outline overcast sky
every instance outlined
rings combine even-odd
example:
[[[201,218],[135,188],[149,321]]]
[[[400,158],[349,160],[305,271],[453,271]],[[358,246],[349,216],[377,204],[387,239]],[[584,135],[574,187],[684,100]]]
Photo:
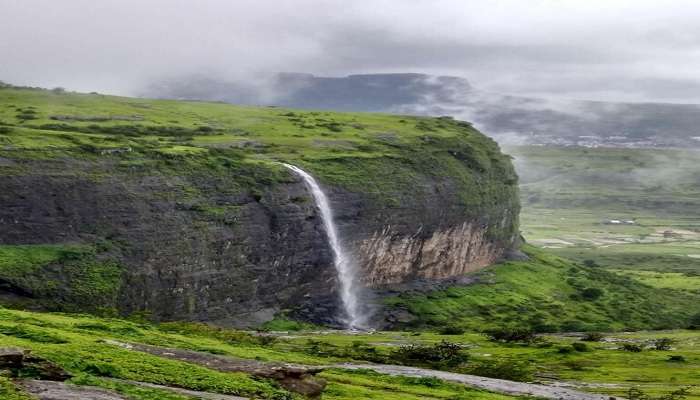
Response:
[[[220,75],[230,79],[250,79],[272,72],[308,72],[320,75],[383,72],[420,72],[468,77],[474,86],[486,90],[519,94],[634,101],[700,102],[700,1],[544,0],[91,0],[0,0],[0,80],[14,83],[122,94],[134,93],[151,81],[193,72]]]

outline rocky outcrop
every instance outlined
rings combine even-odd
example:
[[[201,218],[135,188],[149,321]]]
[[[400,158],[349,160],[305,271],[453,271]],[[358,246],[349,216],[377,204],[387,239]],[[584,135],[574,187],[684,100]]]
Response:
[[[503,254],[504,248],[497,246],[486,238],[486,230],[466,221],[460,225],[436,231],[427,236],[421,235],[422,227],[411,236],[396,235],[389,227],[360,242],[359,249],[362,280],[369,286],[374,287],[389,284],[401,283],[414,279],[442,279],[458,276],[492,264]]]
[[[83,400],[87,399],[94,400],[128,400],[126,397],[114,392],[101,388],[86,386],[80,386],[62,382],[57,382],[37,380],[24,380],[19,382],[19,386],[27,393],[39,400]]]
[[[41,357],[31,354],[30,350],[15,348],[0,348],[0,373],[13,377],[32,376],[43,380],[54,381],[64,381],[70,379],[72,375],[57,365]]]

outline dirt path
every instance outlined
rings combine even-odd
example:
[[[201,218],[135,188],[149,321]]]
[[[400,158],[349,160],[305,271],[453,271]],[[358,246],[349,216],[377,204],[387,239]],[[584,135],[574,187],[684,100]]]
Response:
[[[35,396],[40,400],[127,400],[127,397],[106,389],[95,387],[75,385],[63,382],[32,380],[19,381],[19,385],[27,392]],[[211,400],[248,400],[247,398],[213,393],[196,391],[173,387],[134,381],[115,379],[110,379],[113,381],[148,388],[165,390],[178,394],[191,397],[194,399]]]
[[[127,398],[113,392],[99,388],[73,385],[62,382],[31,380],[20,381],[20,386],[28,393],[34,396],[40,400],[84,400],[88,399],[93,400],[127,400]]]
[[[565,400],[611,400],[611,396],[583,392],[565,388],[537,384],[533,384],[476,376],[404,366],[373,364],[362,364],[344,363],[335,365],[336,368],[351,369],[367,369],[388,375],[412,377],[432,377],[447,381],[459,383],[472,387],[494,392],[512,395],[526,395],[550,399]]]
[[[204,400],[249,400],[246,398],[235,396],[219,394],[207,392],[196,391],[185,389],[142,382],[116,379],[113,379],[114,381],[147,388],[166,390],[178,394]]]

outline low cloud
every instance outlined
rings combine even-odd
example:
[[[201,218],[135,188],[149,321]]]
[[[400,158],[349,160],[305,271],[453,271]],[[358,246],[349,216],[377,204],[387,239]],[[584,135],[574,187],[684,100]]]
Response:
[[[700,102],[700,15],[700,3],[687,0],[660,2],[651,0],[600,2],[537,0],[525,2],[518,0],[480,1],[450,0],[362,0],[350,2],[339,0],[100,0],[0,0],[0,79],[14,83],[133,94],[149,83],[171,77],[196,74],[249,82],[280,71],[295,71],[326,75],[378,72],[417,72],[467,77],[482,90],[533,96],[586,98],[632,101]]]

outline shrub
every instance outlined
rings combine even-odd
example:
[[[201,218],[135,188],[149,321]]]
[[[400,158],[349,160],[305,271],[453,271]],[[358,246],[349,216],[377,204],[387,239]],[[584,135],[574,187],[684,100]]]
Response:
[[[256,336],[247,332],[213,326],[205,323],[189,322],[168,322],[159,324],[159,330],[170,333],[177,333],[185,335],[189,335],[203,337],[212,337],[231,344],[242,344],[240,343],[259,345],[269,344],[268,339],[264,339],[265,336]]]
[[[503,328],[499,329],[491,330],[485,332],[486,336],[491,340],[500,342],[513,343],[517,342],[530,343],[534,342],[536,339],[536,334],[531,330],[527,328]]]
[[[258,343],[262,346],[268,346],[272,345],[277,341],[277,337],[276,337],[272,335],[257,335],[256,337],[258,341]]]
[[[328,357],[348,358],[355,360],[362,360],[380,363],[386,363],[390,362],[389,357],[378,352],[376,348],[359,341],[353,342],[351,346],[345,346],[343,347],[320,341],[308,340],[307,342],[306,353],[317,356]]]
[[[686,360],[684,356],[680,355],[671,355],[670,357],[669,355],[668,361],[673,362],[685,362]]]
[[[493,360],[485,360],[472,363],[471,362],[464,372],[475,375],[499,379],[503,379],[515,381],[526,382],[533,380],[533,370],[526,362],[516,362],[509,360],[503,360],[499,361]]]
[[[625,351],[632,352],[642,352],[642,346],[641,346],[637,344],[629,343],[624,343],[621,349]]]
[[[29,111],[23,111],[16,115],[16,118],[22,121],[33,120],[37,119],[36,113],[32,110],[27,110]]]
[[[561,331],[568,332],[574,332],[585,331],[587,327],[583,322],[576,320],[567,320],[561,323]]]
[[[698,314],[693,315],[690,319],[689,325],[689,329],[700,329],[700,313],[696,313]]]
[[[603,340],[605,336],[601,333],[597,332],[589,332],[584,335],[581,340],[583,341],[592,342],[599,342]]]
[[[627,395],[627,399],[630,400],[681,400],[686,398],[689,393],[689,388],[681,388],[670,393],[656,397],[653,397],[647,394],[639,388],[629,388]]]
[[[596,267],[600,267],[600,266],[595,260],[589,259],[585,259],[587,260],[583,260],[583,265],[587,267],[591,267],[595,268]]]
[[[578,352],[586,352],[590,350],[587,344],[582,342],[576,342],[571,344],[571,347]]]
[[[670,350],[672,345],[674,341],[670,338],[660,338],[653,341],[653,345],[655,350],[666,351]]]
[[[0,134],[6,134],[14,132],[12,131],[14,130],[10,127],[4,126],[0,126]]]
[[[572,353],[574,349],[570,346],[564,346],[566,347],[561,347],[558,349],[558,353],[563,354],[568,354]]]
[[[460,345],[443,340],[439,343],[432,346],[428,346],[411,344],[402,346],[391,354],[391,358],[396,361],[409,365],[427,365],[435,368],[446,367],[454,367],[464,363],[468,360],[468,354],[462,350]]]
[[[465,333],[465,329],[455,325],[449,325],[440,329],[439,333],[443,335],[461,335]]]
[[[581,291],[581,296],[586,300],[587,300],[591,301],[596,300],[601,297],[604,293],[602,289],[596,288],[586,288]]]

